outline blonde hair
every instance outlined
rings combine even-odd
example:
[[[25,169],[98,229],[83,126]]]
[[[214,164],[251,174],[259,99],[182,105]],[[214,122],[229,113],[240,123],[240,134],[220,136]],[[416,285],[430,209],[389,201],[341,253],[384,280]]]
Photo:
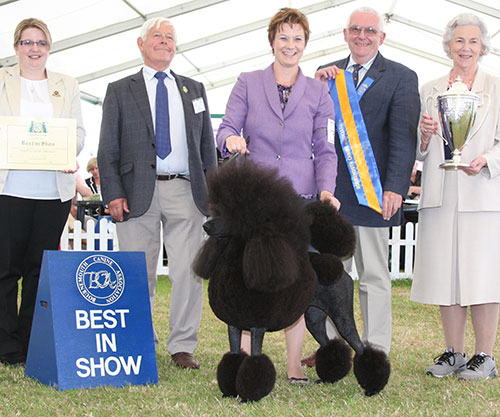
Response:
[[[87,164],[87,172],[90,172],[90,170],[97,167],[97,158],[95,157],[91,157],[93,158],[90,158]]]
[[[40,30],[43,32],[48,43],[49,49],[51,48],[52,44],[52,40],[50,32],[47,26],[44,22],[39,19],[33,18],[29,18],[21,21],[17,26],[14,33],[14,48],[18,44],[21,39],[22,32],[26,29],[31,28],[35,28]]]

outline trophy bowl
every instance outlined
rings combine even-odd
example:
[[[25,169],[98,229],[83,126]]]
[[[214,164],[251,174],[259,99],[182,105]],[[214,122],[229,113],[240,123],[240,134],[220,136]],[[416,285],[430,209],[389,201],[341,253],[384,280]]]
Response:
[[[470,130],[475,120],[480,100],[479,96],[469,91],[466,86],[458,77],[449,90],[441,94],[437,97],[438,103],[438,109],[442,131],[442,137],[452,154],[452,159],[440,164],[440,168],[456,170],[470,165],[461,162],[461,151],[467,144],[470,140]]]

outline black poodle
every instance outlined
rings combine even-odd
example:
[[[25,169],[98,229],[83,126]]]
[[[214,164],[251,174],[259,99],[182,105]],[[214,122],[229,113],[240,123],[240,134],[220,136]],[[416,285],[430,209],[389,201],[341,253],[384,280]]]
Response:
[[[265,332],[280,330],[289,326],[305,313],[307,328],[320,345],[316,360],[316,369],[321,381],[334,382],[344,377],[351,368],[351,349],[340,339],[329,340],[325,329],[325,318],[330,317],[341,335],[355,351],[354,368],[355,376],[367,395],[374,395],[383,389],[389,379],[390,365],[384,352],[364,344],[359,338],[353,316],[353,281],[344,269],[340,258],[353,253],[355,242],[353,227],[328,204],[317,202],[307,204],[297,196],[290,182],[278,176],[276,171],[262,168],[244,158],[226,164],[208,178],[211,218],[204,226],[209,236],[193,265],[195,272],[203,278],[210,279],[208,290],[210,306],[218,318],[228,324],[230,351],[224,355],[218,367],[217,376],[219,386],[224,396],[239,396],[243,400],[257,401],[270,393],[274,386],[276,375],[273,362],[261,351]],[[251,331],[251,357],[240,350],[241,330]]]

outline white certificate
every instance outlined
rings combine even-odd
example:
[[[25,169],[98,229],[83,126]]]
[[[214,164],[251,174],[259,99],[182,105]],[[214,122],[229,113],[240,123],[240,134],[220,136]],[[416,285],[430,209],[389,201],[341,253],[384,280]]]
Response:
[[[76,119],[52,118],[29,118],[0,116],[0,169],[47,170],[76,170]]]

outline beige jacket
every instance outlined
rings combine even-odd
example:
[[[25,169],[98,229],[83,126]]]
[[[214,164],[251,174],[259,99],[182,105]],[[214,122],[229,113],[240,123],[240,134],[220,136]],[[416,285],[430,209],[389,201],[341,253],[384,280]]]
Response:
[[[83,127],[80,100],[80,92],[76,80],[68,76],[61,74],[47,71],[49,91],[54,113],[54,117],[69,118],[75,118],[77,121],[77,155],[83,147],[85,132]],[[0,68],[0,115],[5,116],[19,116],[20,108],[20,70],[18,64],[12,67]],[[75,179],[73,174],[57,171],[56,178],[59,194],[62,201],[70,200],[75,194]],[[0,193],[3,190],[8,173],[8,170],[0,170]]]
[[[462,162],[469,163],[476,157],[483,156],[487,161],[487,167],[483,168],[477,176],[469,176],[461,170],[458,171],[458,187],[456,191],[458,198],[458,211],[500,211],[500,78],[488,74],[479,69],[471,91],[477,94],[481,100],[475,121],[470,131],[471,137],[470,142],[462,149]],[[419,208],[441,207],[445,171],[439,168],[439,164],[444,161],[444,153],[442,141],[437,135],[432,136],[430,143],[425,152],[420,152],[420,129],[417,146],[417,159],[424,161],[422,177],[422,191]],[[437,96],[448,89],[448,75],[423,85],[421,90],[422,112],[427,112],[439,123],[437,107]]]

